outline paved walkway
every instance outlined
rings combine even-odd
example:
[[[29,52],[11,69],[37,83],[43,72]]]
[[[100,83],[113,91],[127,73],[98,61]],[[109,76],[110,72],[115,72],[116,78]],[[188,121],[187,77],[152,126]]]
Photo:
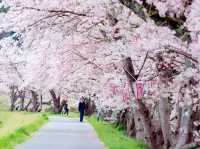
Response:
[[[90,124],[86,123],[81,123],[76,119],[68,119],[60,117],[50,117],[50,118],[49,122],[34,135],[32,139],[29,140],[25,143],[16,147],[16,149],[104,149],[103,145],[100,142],[96,135],[94,130]]]

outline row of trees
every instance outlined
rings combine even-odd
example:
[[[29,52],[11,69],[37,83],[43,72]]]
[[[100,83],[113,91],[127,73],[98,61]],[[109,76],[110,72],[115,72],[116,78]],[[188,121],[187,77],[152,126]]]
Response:
[[[57,0],[50,2],[47,0],[33,1],[21,0],[11,1],[3,0],[1,4],[0,8],[8,10],[0,12],[0,44],[2,61],[1,62],[2,68],[7,68],[1,70],[1,76],[2,84],[10,87],[11,91],[11,101],[16,101],[15,96],[20,97],[22,102],[23,99],[20,93],[26,88],[31,95],[31,103],[35,109],[40,110],[42,103],[39,92],[50,93],[55,112],[59,112],[62,106],[60,95],[66,95],[71,98],[78,99],[79,96],[91,94],[96,94],[94,101],[98,111],[107,111],[109,116],[112,110],[112,118],[116,119],[125,126],[129,135],[144,141],[152,148],[173,148],[180,149],[194,147],[198,147],[200,135],[199,129],[200,123],[198,115],[200,111],[199,99],[200,87],[199,63],[200,25],[199,19],[200,15],[200,0],[168,0],[164,1],[154,0],[78,0],[74,1],[62,0]],[[144,83],[144,96],[140,99],[136,98],[135,86],[138,81]],[[17,85],[17,93],[11,89]]]
[[[66,98],[61,100],[61,96],[60,94],[56,95],[56,92],[52,89],[49,90],[50,99],[49,101],[45,100],[43,95],[42,92],[38,92],[33,90],[26,89],[20,90],[19,87],[15,86],[10,86],[10,110],[12,111],[16,110],[19,111],[38,112],[39,112],[46,109],[43,109],[44,104],[45,105],[48,107],[44,107],[47,109],[50,108],[50,112],[60,113],[62,111],[64,104],[68,101],[66,101],[67,99]],[[89,100],[87,104],[89,107],[91,103]],[[87,110],[91,110],[90,106],[89,108],[88,106]],[[89,112],[86,113],[94,113],[89,111]]]

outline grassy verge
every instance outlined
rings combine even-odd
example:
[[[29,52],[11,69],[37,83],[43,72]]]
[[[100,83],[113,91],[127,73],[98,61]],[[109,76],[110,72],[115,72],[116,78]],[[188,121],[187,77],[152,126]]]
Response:
[[[148,149],[148,147],[141,142],[128,137],[124,135],[124,134],[123,130],[118,129],[112,124],[102,121],[97,122],[96,118],[97,117],[93,116],[89,118],[87,118],[87,120],[88,122],[92,124],[92,125],[95,129],[97,133],[97,134],[100,139],[108,149]]]
[[[4,113],[5,115],[4,117],[0,115],[1,124],[0,129],[0,148],[5,149],[13,149],[15,145],[19,144],[30,138],[33,133],[34,132],[38,130],[42,125],[48,121],[48,119],[46,115],[38,114],[27,113],[23,113],[0,112],[2,114]]]
[[[80,114],[77,112],[69,112],[69,114],[68,118],[77,118],[78,119]]]
[[[0,109],[1,111],[5,111],[8,110],[9,106],[9,97],[5,95],[0,95]]]

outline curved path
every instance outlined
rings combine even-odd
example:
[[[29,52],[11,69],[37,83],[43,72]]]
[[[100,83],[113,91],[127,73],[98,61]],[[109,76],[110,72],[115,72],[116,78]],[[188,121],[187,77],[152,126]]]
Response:
[[[50,117],[48,123],[43,127],[34,135],[32,139],[29,140],[23,144],[17,146],[16,149],[104,149],[103,145],[102,145],[97,137],[95,132],[91,125],[87,123],[81,123],[76,119],[68,119],[61,117]]]

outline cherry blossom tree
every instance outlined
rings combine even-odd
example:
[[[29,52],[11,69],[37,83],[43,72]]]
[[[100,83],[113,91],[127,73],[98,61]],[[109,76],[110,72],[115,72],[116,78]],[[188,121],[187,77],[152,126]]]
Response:
[[[37,92],[46,93],[50,91],[54,105],[54,111],[58,112],[62,109],[61,101],[61,97],[65,95],[78,99],[80,95],[95,95],[94,101],[99,111],[112,111],[112,116],[125,125],[129,135],[142,140],[152,148],[174,148],[179,149],[191,147],[198,147],[199,139],[199,120],[198,116],[199,110],[199,92],[200,88],[199,75],[199,62],[200,58],[199,51],[200,36],[199,19],[200,15],[199,0],[168,0],[164,1],[154,0],[102,0],[83,0],[70,1],[64,0],[55,0],[51,2],[44,0],[21,0],[11,1],[5,0],[0,10],[4,10],[0,17],[2,21],[0,25],[0,42],[5,46],[3,55],[5,53],[5,48],[10,55],[3,59],[3,62],[8,61],[15,62],[15,54],[11,53],[20,49],[26,49],[26,66],[19,72],[23,77],[19,77],[18,69],[13,68],[18,75],[18,79],[23,78],[20,82],[14,80],[21,89],[25,87],[32,91],[34,99],[33,110],[38,108],[38,98],[33,91]],[[1,36],[9,36],[12,32],[20,34],[24,42],[11,48],[7,45],[8,37],[1,40]],[[144,93],[141,99],[136,98],[135,86],[139,81],[144,85]],[[2,77],[3,81],[7,83],[9,81]],[[5,76],[13,74],[9,72]]]

